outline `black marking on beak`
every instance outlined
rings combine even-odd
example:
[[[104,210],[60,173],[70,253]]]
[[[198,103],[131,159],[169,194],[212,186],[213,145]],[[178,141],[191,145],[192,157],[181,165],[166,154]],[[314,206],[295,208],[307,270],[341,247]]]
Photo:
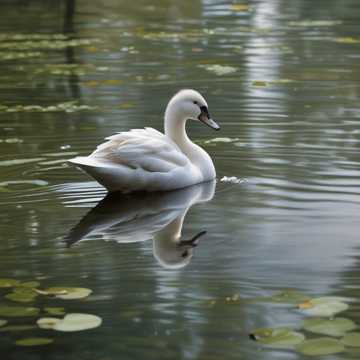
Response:
[[[198,239],[202,236],[206,234],[206,231],[202,231],[200,232],[190,239],[188,240],[182,240],[179,242],[179,246],[186,246],[195,247],[197,246],[199,241]]]
[[[215,130],[220,130],[220,126],[213,120],[212,120],[208,111],[208,108],[205,106],[200,106],[201,113],[200,114],[198,117],[199,120],[208,126]]]

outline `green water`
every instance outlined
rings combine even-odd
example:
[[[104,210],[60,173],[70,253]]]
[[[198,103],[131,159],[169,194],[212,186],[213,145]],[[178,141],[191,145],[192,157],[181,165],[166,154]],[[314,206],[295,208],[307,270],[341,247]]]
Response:
[[[309,296],[336,295],[355,298],[354,304],[342,315],[360,324],[359,297],[360,123],[360,4],[358,0],[270,0],[252,0],[241,12],[228,1],[121,1],[34,1],[1,1],[0,44],[0,278],[9,277],[25,281],[40,279],[42,286],[78,286],[93,289],[93,295],[82,301],[36,300],[35,305],[66,306],[66,311],[95,314],[103,318],[102,326],[94,330],[70,334],[39,330],[16,333],[0,333],[0,348],[5,360],[102,359],[302,359],[295,351],[264,350],[246,336],[255,328],[285,325],[300,326],[303,316],[290,307],[246,301],[254,297],[271,295],[276,291],[293,287]],[[188,129],[191,138],[201,144],[213,158],[218,174],[217,189],[201,187],[171,195],[106,200],[89,212],[105,195],[104,190],[89,177],[65,162],[73,156],[89,154],[105,137],[119,131],[148,126],[162,130],[162,117],[167,101],[178,90],[187,87],[198,89],[207,99],[211,115],[221,126],[221,133],[197,124],[189,124]],[[165,258],[156,236],[167,223],[187,211],[182,230],[184,240],[202,231],[208,231],[187,257]],[[31,349],[14,346],[15,340],[31,336],[54,337],[54,344]],[[84,239],[69,249],[62,240],[70,236]],[[147,215],[137,221],[124,222],[124,217],[139,213]],[[11,319],[12,324],[34,323],[36,319]],[[231,305],[224,299],[235,295],[244,300]],[[238,178],[239,184],[220,181],[225,176]],[[332,357],[338,359],[358,357],[346,352]],[[209,306],[210,301],[218,301],[218,306]],[[8,289],[0,289],[1,297],[7,293]],[[87,214],[80,226],[73,228]],[[1,304],[14,304],[6,299]]]

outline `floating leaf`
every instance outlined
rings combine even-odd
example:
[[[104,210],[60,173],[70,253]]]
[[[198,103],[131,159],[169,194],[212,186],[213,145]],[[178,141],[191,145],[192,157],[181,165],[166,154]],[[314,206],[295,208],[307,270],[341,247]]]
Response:
[[[45,317],[37,320],[37,324],[40,328],[45,329],[53,329],[55,325],[61,321],[63,320],[57,318],[51,317]]]
[[[360,347],[360,333],[356,332],[352,332],[354,333],[348,333],[341,339],[341,343],[345,345],[345,346],[354,347]]]
[[[6,288],[13,287],[19,284],[19,281],[14,279],[10,279],[4,278],[5,279],[0,279],[0,288]]]
[[[285,290],[278,292],[273,295],[269,297],[260,297],[253,299],[256,301],[262,301],[280,303],[297,304],[309,300],[309,297],[303,294],[296,290],[288,289],[290,290]]]
[[[346,37],[337,37],[336,39],[335,37],[335,42],[339,43],[348,44],[359,44],[360,42],[360,38]]]
[[[338,337],[343,335],[347,332],[352,330],[356,328],[355,324],[352,320],[344,318],[325,319],[321,318],[313,318],[304,320],[303,327],[306,330],[315,333],[321,334]]]
[[[92,290],[90,289],[85,288],[65,287],[51,287],[42,292],[42,294],[47,295],[55,295],[56,298],[64,299],[65,300],[72,300],[85,298],[89,296],[92,292]]]
[[[37,288],[39,285],[40,287],[40,282],[36,281],[29,281],[27,282],[23,282],[19,284],[20,287]],[[40,185],[45,185],[45,184],[47,185],[48,183],[44,181],[43,183],[39,184]]]
[[[348,309],[349,305],[343,302],[337,301],[338,298],[334,297],[324,297],[320,298],[317,298],[309,300],[298,305],[298,308],[305,314],[310,316],[314,316],[331,317],[335,315]],[[344,298],[339,298],[342,299]]]
[[[344,346],[338,340],[331,338],[325,337],[316,339],[306,340],[302,343],[296,346],[296,350],[304,355],[313,356],[330,355],[339,353],[344,351]]]
[[[203,68],[208,71],[213,73],[219,76],[225,75],[233,73],[237,71],[237,67],[218,65],[220,64],[215,64],[213,65],[198,65],[198,67]]]
[[[0,332],[16,332],[23,331],[32,330],[36,328],[34,325],[8,325],[10,326],[6,326],[0,329]]]
[[[0,306],[0,316],[9,317],[21,317],[32,316],[36,316],[39,314],[40,310],[41,309],[33,307],[7,306]]]
[[[48,338],[43,338],[37,337],[39,338],[29,338],[21,339],[16,341],[15,344],[21,346],[37,346],[46,345],[51,343],[55,340],[54,339]]]
[[[254,80],[252,83],[253,86],[256,87],[265,87],[267,86],[267,82],[266,81],[258,80]]]
[[[232,4],[230,7],[230,8],[232,11],[241,12],[245,12],[249,10],[249,5],[245,4]]]
[[[53,328],[55,330],[65,332],[70,332],[81,331],[95,328],[100,326],[102,322],[101,318],[97,316],[89,314],[78,314],[67,314],[64,319],[55,324]]]
[[[44,311],[51,315],[57,316],[64,315],[65,315],[65,309],[61,307],[46,307],[45,306]]]
[[[0,320],[0,327],[4,326],[9,322],[7,320],[1,319]]]
[[[250,336],[253,339],[262,344],[272,346],[270,347],[282,348],[293,347],[293,346],[301,343],[305,340],[305,336],[301,333],[292,330],[287,328],[279,328],[275,329],[269,328],[262,328],[254,331]]]
[[[12,301],[24,303],[28,302],[32,302],[37,296],[37,294],[36,293],[20,292],[14,292],[6,295],[5,294],[5,298]]]

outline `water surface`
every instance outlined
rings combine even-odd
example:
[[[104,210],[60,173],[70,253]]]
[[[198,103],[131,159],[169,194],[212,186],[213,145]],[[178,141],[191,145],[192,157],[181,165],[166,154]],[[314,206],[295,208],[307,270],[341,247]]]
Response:
[[[224,299],[236,295],[243,299],[270,295],[279,290],[294,288],[310,296],[337,295],[358,298],[359,292],[360,130],[359,92],[360,6],[357,0],[327,1],[250,0],[248,9],[237,11],[230,1],[119,1],[80,1],[75,2],[15,1],[1,3],[0,46],[0,106],[0,139],[0,276],[26,280],[41,279],[42,286],[58,285],[89,287],[95,292],[87,300],[65,303],[69,312],[95,313],[103,318],[103,325],[98,329],[69,336],[50,332],[45,335],[56,338],[54,345],[32,350],[15,347],[14,341],[29,334],[1,334],[0,346],[9,359],[60,359],[144,359],[254,359],[303,358],[294,352],[262,350],[246,336],[255,328],[267,326],[300,325],[303,317],[288,307],[243,301],[231,306]],[[145,208],[146,222],[111,228],[105,226],[90,234],[87,227],[82,235],[87,239],[69,248],[62,241],[76,225],[105,195],[105,190],[65,161],[73,156],[87,154],[107,136],[115,132],[146,126],[162,129],[162,115],[168,99],[178,90],[185,87],[196,88],[206,96],[212,116],[223,128],[218,134],[199,124],[188,124],[188,131],[213,157],[219,175],[215,193],[202,199],[199,190],[169,199],[152,198],[145,204],[135,198],[131,206]],[[183,264],[170,268],[156,256],[156,242],[148,238],[185,212],[182,238],[187,239],[202,231],[207,231]],[[125,217],[122,198],[119,206],[113,202],[104,208],[107,215]],[[354,305],[343,315],[360,323],[358,306]],[[225,176],[243,180],[237,184],[219,181]],[[62,36],[82,41],[71,44],[61,42]],[[344,353],[333,358],[349,358],[354,355]],[[220,302],[218,306],[208,306],[212,300]],[[26,34],[25,39],[16,38],[15,34]],[[149,219],[149,205],[155,215]]]

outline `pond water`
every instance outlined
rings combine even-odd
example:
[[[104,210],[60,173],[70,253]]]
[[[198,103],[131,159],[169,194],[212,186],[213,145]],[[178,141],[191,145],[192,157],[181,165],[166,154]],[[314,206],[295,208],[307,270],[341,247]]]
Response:
[[[206,0],[185,1],[165,0],[127,2],[122,0],[64,1],[19,1],[1,2],[0,52],[0,277],[24,281],[39,280],[42,288],[50,286],[70,286],[92,288],[92,295],[83,300],[36,299],[30,306],[64,306],[66,311],[95,314],[103,319],[102,327],[72,334],[41,330],[1,333],[0,346],[7,359],[153,359],[302,359],[302,355],[291,350],[263,349],[247,335],[256,328],[284,326],[301,327],[304,316],[290,306],[249,300],[293,288],[310,297],[334,295],[355,299],[348,310],[340,315],[359,323],[360,234],[360,106],[360,4],[358,0],[255,0],[244,3]],[[212,155],[218,174],[218,181],[173,193],[132,197],[122,196],[104,199],[104,189],[65,161],[76,155],[87,155],[107,136],[119,131],[149,126],[162,130],[162,116],[167,102],[174,93],[185,86],[197,89],[207,98],[211,115],[221,126],[221,133],[197,124],[188,124],[189,135]],[[182,239],[187,240],[205,230],[196,248],[178,248],[165,240],[170,223],[183,220]],[[17,339],[35,336],[52,337],[55,343],[43,347],[25,348],[13,344]],[[358,358],[355,350],[347,349],[333,359]],[[10,289],[0,289],[0,305],[16,305],[3,297]],[[9,320],[13,324],[35,323],[35,318]],[[224,177],[235,177],[238,181],[224,181]],[[74,244],[68,248],[63,239]]]

